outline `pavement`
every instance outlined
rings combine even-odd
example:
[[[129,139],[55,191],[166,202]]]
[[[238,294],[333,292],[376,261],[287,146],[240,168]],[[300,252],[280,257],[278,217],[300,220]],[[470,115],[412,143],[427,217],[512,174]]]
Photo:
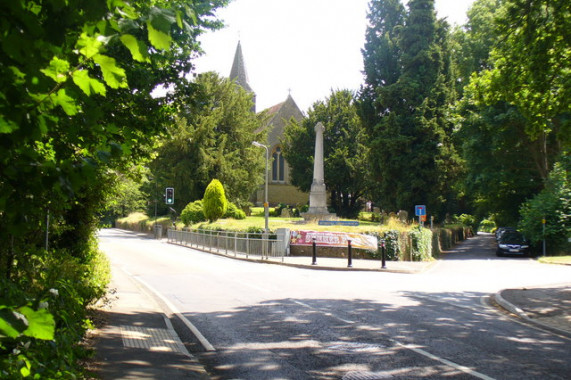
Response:
[[[167,379],[171,380],[184,379],[210,379],[204,368],[188,351],[181,341],[174,329],[171,321],[176,317],[144,286],[124,271],[113,268],[112,280],[109,286],[110,291],[105,300],[98,305],[98,315],[103,321],[103,326],[95,330],[92,337],[95,342],[95,355],[94,362],[90,364],[90,369],[94,374],[96,379],[138,379]]]
[[[173,323],[180,324],[174,311],[164,302],[141,283],[125,272],[114,268],[107,298],[97,307],[105,323],[93,332],[95,343],[95,361],[91,366],[96,378],[105,380],[109,379],[210,379],[208,373],[195,357],[189,353],[173,328]],[[571,338],[571,283],[543,288],[504,289],[493,296],[496,306],[521,320],[560,335]],[[261,259],[257,256],[234,258],[249,261],[291,266],[313,270],[374,271],[415,274],[429,270],[436,262],[400,262],[386,261],[386,268],[381,268],[381,260],[353,259],[349,268],[347,259],[339,258],[317,258],[314,265],[312,257],[295,257]]]
[[[507,311],[523,320],[560,335],[563,335],[571,338],[571,284],[563,284],[565,285],[537,288],[528,288],[506,289],[500,291],[494,295],[494,299],[498,305]]]

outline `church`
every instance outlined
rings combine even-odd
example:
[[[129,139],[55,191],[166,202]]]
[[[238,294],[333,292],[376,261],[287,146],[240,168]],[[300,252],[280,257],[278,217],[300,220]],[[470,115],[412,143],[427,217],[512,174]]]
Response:
[[[267,141],[263,142],[269,149],[268,197],[268,203],[272,206],[282,203],[294,206],[307,204],[309,197],[309,193],[302,192],[289,183],[289,173],[290,169],[282,154],[280,138],[282,138],[286,124],[293,117],[296,121],[300,121],[305,117],[289,93],[285,101],[271,107],[261,112],[266,112],[269,118],[267,123],[255,132],[267,131]],[[239,40],[236,50],[230,74],[230,79],[253,95],[254,108],[252,112],[256,112],[256,95],[249,83],[240,41]],[[264,185],[251,197],[251,202],[261,207],[264,200]]]

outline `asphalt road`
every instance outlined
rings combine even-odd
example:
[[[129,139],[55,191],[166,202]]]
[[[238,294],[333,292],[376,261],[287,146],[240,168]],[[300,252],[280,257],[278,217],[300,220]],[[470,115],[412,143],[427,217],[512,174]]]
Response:
[[[374,272],[319,271],[239,261],[128,234],[115,230],[103,230],[100,237],[100,246],[108,254],[114,267],[125,271],[158,293],[200,331],[213,351],[209,351],[182,325],[176,326],[184,342],[216,379],[408,379],[412,378],[495,379],[568,379],[571,372],[571,340],[518,322],[488,305],[489,295],[505,288],[526,286],[553,285],[571,281],[571,267],[543,265],[526,258],[496,258],[492,236],[484,235],[469,240],[447,255],[426,273],[416,275]]]

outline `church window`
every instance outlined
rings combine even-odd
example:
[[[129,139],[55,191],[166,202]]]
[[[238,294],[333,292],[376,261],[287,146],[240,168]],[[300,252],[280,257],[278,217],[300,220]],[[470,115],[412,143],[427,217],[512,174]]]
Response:
[[[277,147],[272,156],[272,182],[285,182],[285,160],[281,151],[281,148]]]

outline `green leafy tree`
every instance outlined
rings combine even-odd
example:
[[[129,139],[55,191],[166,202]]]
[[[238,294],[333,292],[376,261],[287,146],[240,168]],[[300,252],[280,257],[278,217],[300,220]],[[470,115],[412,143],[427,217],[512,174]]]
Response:
[[[560,2],[530,1],[502,1],[500,8],[495,8],[496,2],[489,0],[482,0],[475,3],[469,15],[463,52],[480,56],[477,60],[467,56],[464,72],[468,76],[473,69],[471,81],[464,89],[464,96],[457,108],[460,116],[461,127],[457,135],[466,164],[465,189],[480,218],[493,213],[498,225],[517,224],[520,207],[526,200],[535,196],[543,187],[548,172],[561,153],[569,150],[569,84],[566,79],[570,66],[567,57],[569,50],[569,18],[560,16],[570,11]]]
[[[223,216],[226,212],[228,206],[228,202],[225,195],[225,191],[223,186],[221,182],[217,179],[213,179],[207,187],[204,194],[203,202],[203,211],[205,216],[210,222],[214,222]]]
[[[334,91],[325,101],[317,101],[308,112],[308,117],[298,123],[294,120],[290,121],[286,127],[282,143],[284,156],[291,168],[290,177],[293,184],[303,191],[310,191],[313,177],[313,161],[315,142],[315,125],[321,121],[325,127],[324,136],[324,166],[325,184],[331,195],[331,205],[340,216],[353,217],[357,215],[361,205],[361,199],[366,191],[365,175],[366,169],[366,150],[362,125],[357,113],[357,108],[352,92],[348,90]]]
[[[497,34],[495,28],[493,27],[496,14],[503,0],[476,0],[467,12],[468,20],[466,24],[461,27],[456,27],[452,34],[453,54],[456,67],[456,90],[460,96],[464,87],[468,84],[472,74],[491,68],[490,57],[491,50],[497,38]]]
[[[538,174],[534,161],[529,152],[534,144],[524,132],[526,121],[516,108],[506,103],[499,103],[494,106],[477,107],[472,104],[471,91],[467,91],[457,110],[462,114],[461,127],[456,136],[459,142],[465,162],[465,170],[463,186],[476,216],[480,219],[492,214],[498,226],[516,225],[519,218],[519,210],[521,203],[535,194],[542,188],[542,180]]]
[[[409,2],[409,8],[402,26],[398,25],[397,48],[393,53],[400,69],[396,79],[392,72],[385,73],[386,78],[378,78],[370,83],[380,83],[375,89],[375,105],[377,114],[381,116],[376,123],[367,128],[369,136],[369,159],[374,191],[373,198],[382,208],[389,210],[405,209],[411,211],[415,204],[426,204],[432,213],[442,215],[451,209],[456,196],[455,188],[460,168],[458,156],[451,139],[453,124],[448,112],[455,99],[454,82],[447,23],[436,20],[433,0],[414,0]],[[385,22],[382,18],[376,22]],[[364,119],[366,123],[373,119]],[[375,29],[373,24],[369,29]]]
[[[153,175],[158,178],[159,188],[173,186],[177,191],[176,204],[185,204],[201,198],[211,178],[219,178],[225,185],[228,190],[228,197],[239,205],[246,203],[250,196],[260,185],[259,171],[263,170],[264,160],[251,142],[262,138],[256,131],[262,125],[263,117],[252,112],[253,103],[250,95],[231,81],[212,72],[199,75],[194,83],[195,93],[178,111],[176,122],[170,127],[158,150],[158,156],[150,165]]]
[[[0,50],[0,132],[2,136],[0,154],[0,240],[7,242],[0,249],[0,257],[4,275],[16,274],[12,265],[23,260],[13,261],[14,256],[25,251],[27,246],[43,246],[43,240],[37,231],[45,229],[46,214],[50,214],[53,229],[63,224],[62,234],[53,234],[54,246],[68,247],[79,255],[81,250],[73,247],[89,239],[94,230],[109,185],[108,168],[126,172],[132,164],[150,155],[153,142],[168,120],[170,110],[163,99],[155,99],[149,94],[159,83],[175,88],[171,99],[190,92],[184,74],[193,68],[188,58],[199,51],[196,36],[216,24],[203,17],[226,1],[216,1],[208,4],[177,1],[144,1],[133,3],[118,1],[69,2],[49,1],[40,3],[22,0],[1,3],[3,41]]]
[[[554,165],[554,168],[550,174],[544,189],[531,199],[522,204],[521,209],[521,221],[519,225],[520,228],[531,242],[537,245],[545,238],[550,252],[555,253],[559,252],[564,253],[569,253],[570,245],[568,240],[571,236],[571,184],[569,174],[571,170],[571,156],[566,156]],[[545,234],[544,236],[542,221],[545,217]]]
[[[9,377],[78,378],[74,344],[80,340],[85,327],[85,306],[95,298],[102,295],[105,285],[96,272],[97,251],[94,237],[98,219],[117,172],[125,172],[151,155],[154,141],[171,118],[171,104],[183,94],[190,96],[193,92],[184,76],[192,70],[191,59],[200,52],[197,38],[203,31],[219,26],[210,13],[227,1],[179,1],[67,0],[17,0],[0,2],[0,181],[0,282],[3,314],[25,307],[28,302],[37,304],[51,286],[61,286],[58,307],[50,308],[56,327],[52,342],[26,341],[16,338],[0,341],[0,368]],[[149,94],[160,84],[173,87],[172,96],[156,100]],[[46,229],[49,234],[47,250],[44,240]]]
[[[123,217],[133,212],[144,211],[147,205],[147,195],[141,189],[141,182],[147,182],[146,176],[141,177],[137,176],[130,176],[118,173],[117,174],[112,189],[113,190],[106,194],[106,198],[104,212],[105,216],[111,221],[117,218]]]
[[[461,152],[464,163],[463,178],[460,185],[466,207],[481,220],[493,213],[495,221],[501,225],[516,225],[518,205],[536,190],[537,182],[527,181],[529,164],[525,162],[521,167],[517,164],[528,159],[518,128],[523,124],[523,119],[516,109],[505,103],[487,107],[476,107],[471,103],[472,91],[464,92],[465,86],[469,83],[471,76],[491,68],[490,52],[498,36],[493,24],[502,0],[476,0],[468,11],[468,21],[464,26],[456,28],[452,34],[454,57],[457,72],[456,89],[461,98],[454,110],[457,116],[457,123],[459,127],[454,136],[456,144]],[[525,185],[516,193],[511,190],[518,185]],[[512,173],[511,169],[517,166],[517,173]]]
[[[540,177],[545,180],[556,158],[562,152],[569,150],[571,142],[569,116],[571,109],[571,85],[568,78],[571,67],[569,56],[571,36],[571,17],[568,4],[566,0],[541,1],[506,0],[497,18],[495,25],[498,37],[490,55],[493,68],[482,71],[478,77],[473,79],[470,85],[471,91],[476,92],[475,103],[481,105],[493,105],[499,102],[506,102],[514,106],[527,120],[524,131],[532,142],[537,142],[530,154],[534,160]]]

